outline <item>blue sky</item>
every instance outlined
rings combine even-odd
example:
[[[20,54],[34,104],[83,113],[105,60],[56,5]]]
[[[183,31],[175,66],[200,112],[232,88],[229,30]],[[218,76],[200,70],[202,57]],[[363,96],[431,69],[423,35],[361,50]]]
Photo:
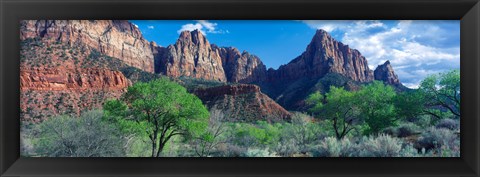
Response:
[[[219,46],[232,46],[237,48],[241,51],[245,50],[259,57],[267,67],[277,68],[282,64],[286,64],[303,52],[311,40],[317,29],[323,29],[329,32],[337,40],[359,51],[367,58],[369,66],[372,70],[387,60],[391,61],[392,66],[402,83],[409,87],[417,87],[421,80],[430,74],[442,72],[452,69],[460,69],[460,22],[456,20],[446,20],[412,21],[404,20],[400,21],[368,20],[343,21],[333,20],[309,20],[305,21],[279,20],[155,20],[130,20],[138,26],[145,38],[150,41],[154,41],[161,46],[167,46],[176,42],[181,31],[198,29],[202,31],[210,42]]]

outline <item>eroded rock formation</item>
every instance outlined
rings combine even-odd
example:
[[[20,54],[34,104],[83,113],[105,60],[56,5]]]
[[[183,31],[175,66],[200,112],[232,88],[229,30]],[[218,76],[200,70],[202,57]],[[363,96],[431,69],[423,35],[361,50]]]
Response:
[[[48,68],[50,69],[43,68],[45,69],[26,70],[22,69],[20,73],[20,88],[23,90],[40,90],[53,91],[70,90],[74,91],[91,90],[102,90],[106,91],[117,90],[123,90],[131,84],[127,78],[119,71],[113,71],[105,69],[85,69],[79,70]]]
[[[312,39],[305,52],[287,64],[280,66],[278,70],[269,70],[268,77],[269,81],[296,80],[303,77],[314,78],[322,78],[325,74],[333,72],[341,74],[355,81],[368,82],[373,80],[373,72],[368,67],[367,61],[358,50],[352,49],[349,46],[337,41],[329,34],[323,30],[318,30]]]
[[[392,85],[396,85],[400,84],[400,82],[397,75],[395,74],[393,69],[391,65],[389,60],[387,60],[384,64],[380,65],[378,65],[376,69],[374,71],[374,76],[375,80],[383,81],[384,83]]]
[[[235,85],[229,85],[209,88],[201,89],[197,89],[194,93],[207,105],[209,109],[215,109],[220,110],[224,113],[227,120],[232,121],[254,122],[260,120],[264,120],[270,122],[289,121],[291,118],[291,114],[266,95],[261,92],[258,86],[251,84],[239,84]]]
[[[152,48],[150,42],[144,39],[139,29],[133,24],[125,20],[23,20],[20,24],[20,40],[24,40],[30,38],[40,38],[45,42],[65,44],[71,46],[85,45],[92,49],[100,52],[104,54],[121,60],[128,65],[133,66],[148,72],[154,72],[154,61]],[[89,52],[92,50],[88,50],[84,52]]]

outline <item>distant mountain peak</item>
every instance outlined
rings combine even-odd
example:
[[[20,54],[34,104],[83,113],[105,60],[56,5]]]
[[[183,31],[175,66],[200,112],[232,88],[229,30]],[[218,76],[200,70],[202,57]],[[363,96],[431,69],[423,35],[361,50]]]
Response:
[[[202,32],[197,29],[194,29],[196,30],[190,31],[186,30],[181,32],[179,37],[177,41],[177,43],[192,43],[196,45],[203,44],[209,44],[209,43],[205,36]]]
[[[392,66],[391,65],[389,60],[383,63],[385,64],[378,65],[376,69],[374,71],[374,79],[377,80],[382,81],[387,84],[392,85],[401,85],[400,81],[399,81],[398,77],[395,73]]]
[[[373,73],[368,67],[367,60],[356,50],[334,39],[326,30],[318,29],[304,52],[299,56],[287,64],[282,66],[276,71],[272,70],[269,76],[269,80],[295,80],[301,78],[308,77],[314,79],[322,78],[326,73],[339,73],[353,80],[361,82],[368,82],[373,80]]]

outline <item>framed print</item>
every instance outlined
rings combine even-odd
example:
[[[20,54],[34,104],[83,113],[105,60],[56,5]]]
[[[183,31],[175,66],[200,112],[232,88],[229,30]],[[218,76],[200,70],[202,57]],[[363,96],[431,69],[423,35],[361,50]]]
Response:
[[[479,62],[479,4],[477,0],[457,1],[360,1],[356,2],[344,1],[160,1],[7,1],[1,1],[2,21],[1,78],[1,176],[88,176],[92,175],[161,176],[171,175],[188,176],[257,176],[261,175],[288,176],[389,176],[478,176],[479,166],[478,140]]]

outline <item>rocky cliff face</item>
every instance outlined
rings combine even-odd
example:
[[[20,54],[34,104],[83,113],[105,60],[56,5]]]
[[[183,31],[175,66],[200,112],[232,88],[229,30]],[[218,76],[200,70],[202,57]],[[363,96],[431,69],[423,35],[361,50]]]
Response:
[[[269,70],[268,75],[269,81],[288,80],[296,80],[303,77],[314,78],[320,78],[329,73],[339,73],[355,81],[368,82],[373,80],[373,72],[368,67],[367,60],[361,55],[359,51],[350,48],[349,46],[337,41],[324,30],[318,30],[310,43],[307,47],[305,52],[287,64],[280,66],[278,70]]]
[[[134,68],[131,63],[127,62],[128,58],[119,59],[107,56],[101,53],[102,48],[94,48],[91,40],[92,36],[87,34],[94,34],[101,26],[88,23],[108,24],[104,21],[89,22],[83,21],[22,21],[21,31],[20,70],[20,97],[21,121],[38,122],[57,115],[69,114],[78,116],[82,111],[101,108],[102,104],[106,100],[120,97],[131,83],[118,68],[122,67]],[[77,31],[77,25],[85,25],[82,31]],[[109,31],[114,31],[126,27],[114,27]],[[96,43],[108,45],[101,40]],[[107,51],[113,52],[118,49],[113,48]],[[139,32],[130,34],[139,36]],[[119,24],[116,22],[109,25]]]
[[[148,41],[144,39],[138,28],[133,24],[124,20],[37,20],[25,20],[20,22],[20,39],[23,40],[30,38],[40,38],[47,43],[62,43],[71,46],[85,45],[92,49],[100,52],[111,57],[117,58],[121,60],[125,63],[148,72],[154,72],[154,59],[151,45]],[[87,50],[84,52],[89,52],[92,50]]]
[[[357,85],[374,80],[381,80],[388,84],[402,86],[389,63],[379,66],[373,73],[368,67],[367,61],[359,52],[335,40],[326,31],[318,30],[310,43],[302,54],[277,70],[271,69],[267,71],[265,66],[259,58],[245,51],[241,52],[233,47],[219,47],[210,43],[200,31],[183,31],[174,45],[161,47],[144,39],[141,33],[135,25],[127,21],[103,20],[92,21],[88,20],[29,20],[21,22],[20,30],[21,46],[21,104],[24,120],[39,120],[43,117],[68,113],[79,114],[82,110],[100,108],[105,99],[118,98],[133,81],[148,81],[158,76],[153,73],[158,73],[172,77],[185,76],[200,79],[220,82],[257,84],[260,86],[250,85],[230,85],[196,90],[195,93],[212,109],[220,109],[233,119],[244,121],[267,120],[271,121],[288,120],[291,115],[282,106],[290,110],[301,110],[304,105],[303,101],[309,93],[327,88],[331,85]],[[326,77],[333,73],[339,77]],[[345,80],[339,83],[338,78]],[[198,88],[198,85],[190,87]]]
[[[395,85],[401,85],[401,84],[390,63],[391,62],[387,60],[384,64],[380,65],[378,65],[376,69],[374,71],[374,76],[375,80],[383,81],[386,84],[397,86]]]
[[[215,46],[215,47],[219,52],[220,56],[222,60],[222,65],[225,71],[226,77],[227,77],[227,81],[237,83],[248,83],[261,82],[266,80],[266,67],[258,57],[249,53],[245,51],[241,53],[237,48],[231,47],[220,48]]]
[[[41,68],[33,69],[21,68],[20,77],[20,97],[21,121],[38,122],[47,119],[52,116],[66,114],[79,116],[82,111],[100,108],[105,100],[119,98],[125,92],[127,87],[132,84],[121,72],[104,69],[95,69],[91,68],[85,69],[67,69],[61,68]]]
[[[230,85],[208,88],[202,89],[198,89],[193,93],[196,95],[207,105],[209,109],[214,109],[221,110],[229,121],[252,122],[263,120],[270,122],[289,121],[291,118],[291,114],[266,95],[261,92],[259,86],[248,84],[240,84],[236,85]]]
[[[49,91],[72,90],[78,91],[89,90],[102,90],[106,91],[117,90],[123,90],[131,84],[127,78],[120,72],[103,69],[87,69],[77,70],[67,69],[46,68],[42,69],[27,70],[22,69],[20,73],[20,88],[23,90],[42,90]]]
[[[203,34],[200,31],[196,30],[191,32],[187,31],[182,32],[176,43],[165,48],[160,47],[156,66],[156,72],[164,74],[171,77],[187,76],[197,78],[226,82],[227,80],[222,64],[222,60],[220,57],[218,50],[214,50]]]
[[[308,95],[316,91],[325,92],[330,85],[341,85],[347,83],[350,79],[351,83],[362,83],[374,81],[373,71],[368,68],[368,64],[366,58],[362,56],[360,52],[342,43],[337,41],[329,34],[323,30],[317,30],[310,43],[302,54],[291,61],[287,64],[280,66],[277,70],[270,68],[267,72],[267,82],[261,84],[266,93],[278,103],[289,110],[298,110],[302,111],[305,106],[304,101]],[[331,77],[324,79],[327,76],[336,76],[333,80],[341,79],[337,81],[332,81]],[[320,84],[322,87],[317,88]]]
[[[183,31],[180,35],[176,43],[167,47],[157,47],[155,54],[155,72],[174,77],[186,76],[195,78],[225,82],[244,83],[248,83],[262,81],[266,79],[266,68],[259,58],[247,52],[240,53],[237,48],[229,47],[219,47],[210,43],[200,31],[196,30],[192,31]]]

